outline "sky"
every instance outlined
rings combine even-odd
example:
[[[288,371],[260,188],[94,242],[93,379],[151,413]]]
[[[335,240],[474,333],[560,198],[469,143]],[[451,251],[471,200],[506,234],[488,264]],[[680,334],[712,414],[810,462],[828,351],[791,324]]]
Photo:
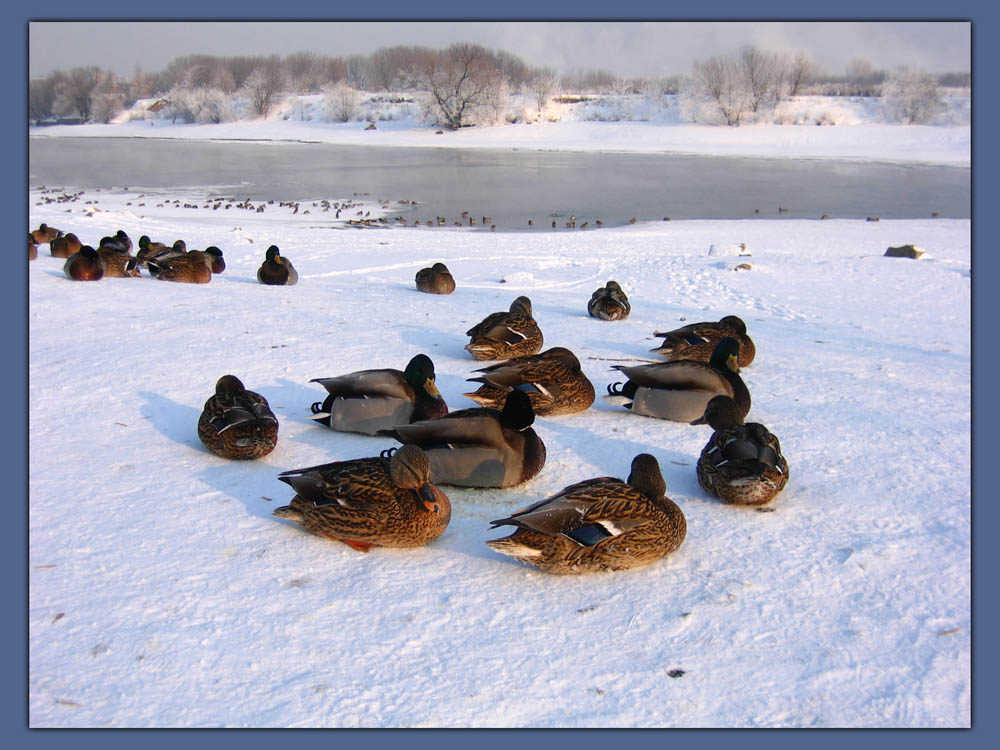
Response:
[[[564,73],[576,70],[603,69],[624,77],[669,75],[689,72],[692,61],[730,52],[744,44],[755,44],[770,51],[806,52],[829,73],[841,73],[855,56],[868,58],[878,70],[903,64],[936,72],[971,71],[971,24],[963,21],[936,22],[822,22],[610,22],[606,21],[502,22],[413,21],[400,22],[100,21],[34,21],[29,24],[29,77],[45,76],[55,70],[93,64],[128,77],[140,66],[146,72],[159,72],[174,58],[189,54],[208,54],[220,56],[287,54],[308,51],[334,56],[369,53],[380,47],[404,44],[442,48],[455,41],[468,41],[515,54],[532,66],[547,66]]]

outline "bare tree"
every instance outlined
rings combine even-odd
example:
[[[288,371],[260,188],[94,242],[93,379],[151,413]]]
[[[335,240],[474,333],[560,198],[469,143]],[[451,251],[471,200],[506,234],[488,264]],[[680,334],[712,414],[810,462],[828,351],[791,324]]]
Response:
[[[347,122],[357,117],[360,110],[360,95],[358,91],[350,86],[343,80],[333,86],[326,89],[324,93],[323,106],[334,121]]]
[[[531,93],[535,100],[537,108],[540,112],[544,109],[550,99],[558,89],[559,79],[554,70],[550,68],[545,67],[533,69],[530,77],[526,85],[527,90]]]
[[[886,115],[889,119],[901,121],[905,123],[926,123],[940,111],[942,104],[939,94],[937,79],[926,71],[900,65],[882,85],[882,95]]]
[[[751,112],[756,113],[763,107],[773,106],[780,98],[780,87],[783,76],[781,61],[778,55],[766,52],[752,45],[747,45],[738,50],[739,76],[748,96],[748,105]]]
[[[72,69],[60,81],[57,96],[63,100],[63,106],[68,109],[72,108],[85,120],[90,119],[92,112],[92,99],[94,90],[101,81],[105,74],[96,66],[87,66]]]
[[[190,88],[208,88],[220,90],[226,93],[232,93],[236,88],[235,81],[232,74],[220,58],[208,58],[191,66],[188,70],[184,80],[185,84]]]
[[[57,92],[57,86],[63,74],[59,71],[44,78],[34,79],[29,82],[28,109],[29,117],[34,120],[42,120],[53,116]]]
[[[423,71],[423,86],[429,93],[431,100],[431,112],[438,123],[454,130],[468,124],[478,109],[490,101],[503,79],[501,73],[492,65],[488,51],[482,46],[464,42],[453,44],[428,61],[427,66]]]
[[[368,80],[369,67],[367,57],[357,54],[344,58],[345,70],[345,77],[348,83],[355,88],[361,90],[368,90],[369,85]]]
[[[372,52],[368,60],[370,82],[373,90],[380,91],[392,91],[401,62],[401,53],[399,47],[382,47]]]
[[[706,61],[696,61],[693,66],[692,78],[695,96],[711,102],[724,119],[727,125],[738,126],[750,108],[750,94],[744,83],[738,63],[734,56],[714,56]]]
[[[95,88],[92,94],[92,116],[97,122],[107,124],[119,114],[125,108],[125,85],[121,83],[118,77],[111,73],[107,73],[103,76],[101,81]]]
[[[284,88],[284,76],[280,65],[272,63],[257,67],[245,81],[241,90],[248,99],[251,109],[255,114],[266,117],[277,100]]]
[[[287,75],[290,88],[297,93],[303,94],[318,90],[321,86],[318,75],[320,57],[316,54],[311,52],[298,52],[285,57],[283,63]]]
[[[787,60],[784,67],[787,96],[797,96],[801,94],[804,86],[812,81],[819,73],[818,65],[811,60],[807,53],[799,52]]]
[[[137,66],[133,75],[128,83],[129,93],[130,97],[134,100],[139,99],[144,99],[152,97],[154,92],[153,86],[154,84],[153,80],[150,76],[143,72],[142,68]]]

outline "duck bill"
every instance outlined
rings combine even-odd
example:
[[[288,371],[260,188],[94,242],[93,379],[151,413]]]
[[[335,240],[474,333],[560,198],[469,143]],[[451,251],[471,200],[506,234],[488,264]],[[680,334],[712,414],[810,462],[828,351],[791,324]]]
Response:
[[[283,261],[281,257],[282,256],[276,255],[274,257],[275,262],[279,264],[283,264]]]
[[[742,372],[738,364],[738,357],[735,355],[730,355],[727,360],[727,364],[729,369],[736,373]]]
[[[434,513],[439,512],[439,504],[432,485],[426,484],[420,487],[417,491],[423,505],[426,510]]]
[[[693,420],[688,424],[695,425],[699,425],[706,424],[705,416],[704,415],[700,417],[699,417],[694,420]]]
[[[442,397],[440,393],[435,384],[434,379],[429,378],[425,380],[424,386],[424,390],[431,396],[438,399]]]

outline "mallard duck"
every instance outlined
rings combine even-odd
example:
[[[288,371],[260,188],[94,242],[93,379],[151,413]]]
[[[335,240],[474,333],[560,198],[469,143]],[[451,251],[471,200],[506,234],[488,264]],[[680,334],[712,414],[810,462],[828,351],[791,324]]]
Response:
[[[217,381],[214,394],[206,401],[198,423],[198,435],[207,448],[223,458],[242,460],[255,459],[269,454],[277,443],[278,422],[266,399],[259,394],[245,389],[243,383],[235,376],[230,374],[222,377]]]
[[[393,369],[379,369],[365,370],[330,378],[318,378],[311,381],[322,384],[329,394],[325,401],[312,404],[312,419],[336,430],[374,435],[380,431],[415,421],[441,417],[448,413],[448,407],[435,385],[434,363],[425,354],[418,354],[410,360],[403,372]]]
[[[536,475],[544,465],[546,454],[544,443],[530,426],[535,418],[527,394],[516,390],[508,395],[502,411],[488,408],[475,408],[456,411],[440,418],[421,421],[378,432],[402,443],[420,445],[427,453],[430,461],[432,482],[444,484],[472,487],[507,487],[522,483]]]
[[[298,275],[291,262],[285,257],[280,255],[279,248],[275,245],[271,245],[266,252],[266,258],[257,272],[257,279],[261,284],[270,285],[294,285],[298,280]]]
[[[163,243],[157,242],[152,242],[148,236],[142,234],[138,241],[139,250],[136,255],[142,264],[146,264],[149,260],[161,260],[166,258],[186,254],[186,244],[181,240],[177,240],[172,246],[168,246]]]
[[[482,383],[476,392],[462,394],[482,405],[498,409],[502,407],[511,390],[522,390],[527,396],[536,415],[547,416],[580,412],[590,407],[595,399],[594,387],[582,370],[578,358],[570,351],[562,347],[555,347],[539,354],[518,357],[477,370],[485,374],[467,380]]]
[[[318,535],[342,542],[357,550],[367,553],[372,546],[397,547],[415,547],[424,545],[441,535],[450,521],[451,505],[447,495],[430,481],[428,459],[423,450],[414,444],[400,449],[389,458],[375,457],[336,462],[282,473],[278,478],[292,487],[297,493],[289,505],[275,509],[273,515],[291,520]]]
[[[105,274],[105,264],[95,249],[89,245],[85,245],[77,252],[68,257],[63,268],[65,274],[69,279],[86,281],[102,279]]]
[[[62,258],[67,258],[80,250],[83,246],[81,242],[75,234],[71,232],[55,238],[50,242],[50,252],[53,257]]]
[[[509,311],[492,313],[478,324],[466,332],[471,338],[470,343],[465,347],[476,360],[504,360],[519,356],[535,354],[540,351],[543,343],[543,335],[532,315],[532,307],[530,299],[525,296],[520,296],[511,303]]]
[[[708,362],[716,346],[721,339],[728,336],[736,339],[740,345],[739,367],[749,366],[755,356],[755,345],[748,335],[745,323],[737,316],[729,315],[716,322],[703,322],[691,324],[675,330],[666,332],[654,332],[655,336],[665,336],[663,343],[650,351],[671,360],[692,360]]]
[[[432,267],[420,269],[416,274],[415,278],[416,288],[422,292],[436,294],[451,294],[455,289],[455,281],[445,264],[437,262]]]
[[[141,277],[138,259],[121,250],[116,249],[112,246],[102,245],[97,251],[105,266],[105,275],[110,278]]]
[[[38,250],[38,243],[35,242],[33,237],[31,233],[29,233],[28,246],[28,255],[29,261],[37,258]]]
[[[627,318],[630,312],[630,304],[626,295],[618,283],[612,280],[607,282],[605,286],[595,290],[588,304],[588,312],[591,317],[609,321],[620,320]]]
[[[639,454],[632,461],[630,474],[626,482],[612,477],[600,477],[570,485],[555,495],[492,523],[492,527],[513,526],[517,528],[511,536],[486,542],[492,549],[555,574],[573,574],[633,568],[651,563],[679,548],[686,535],[686,519],[680,508],[665,495],[666,487],[656,458],[649,454]]]
[[[105,247],[125,253],[130,253],[132,246],[131,240],[123,230],[118,230],[114,236],[108,236],[101,238],[98,249]]]
[[[709,424],[715,431],[702,451],[697,464],[697,474],[701,487],[730,504],[759,505],[767,503],[786,486],[789,475],[787,461],[782,455],[779,440],[760,423],[744,423],[740,409],[732,399],[726,396],[716,396],[708,402],[704,415],[691,424]]]
[[[164,256],[148,260],[147,265],[151,275],[161,280],[186,283],[209,283],[213,277],[211,255],[200,251],[195,252]]]
[[[636,413],[667,420],[689,422],[702,415],[709,400],[716,395],[725,395],[734,399],[745,416],[750,409],[750,394],[738,373],[739,342],[727,336],[718,343],[708,364],[688,359],[634,366],[615,365],[614,368],[625,374],[628,380],[625,384],[618,383],[608,386],[608,395],[604,397],[607,402],[625,406]]]
[[[215,246],[208,246],[203,252],[209,256],[209,263],[213,274],[220,274],[225,270],[226,266],[222,250]]]
[[[31,233],[36,243],[41,244],[50,243],[62,234],[61,230],[52,227],[48,227],[45,223],[41,223],[39,229],[31,231]]]

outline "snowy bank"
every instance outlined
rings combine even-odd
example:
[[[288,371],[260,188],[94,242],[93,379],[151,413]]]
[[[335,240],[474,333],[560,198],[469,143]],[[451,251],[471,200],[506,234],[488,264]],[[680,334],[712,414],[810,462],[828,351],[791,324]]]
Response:
[[[369,131],[367,121],[333,123],[324,115],[320,96],[298,97],[265,119],[244,119],[216,124],[182,124],[145,111],[115,124],[60,125],[28,128],[31,136],[184,138],[202,140],[300,141],[350,145],[656,153],[931,163],[965,166],[971,165],[971,136],[967,98],[952,102],[948,110],[951,116],[938,125],[899,125],[880,122],[877,108],[867,103],[831,97],[806,97],[783,104],[779,120],[787,124],[754,124],[731,128],[687,123],[680,119],[676,106],[645,113],[637,103],[632,110],[620,111],[623,105],[610,102],[588,114],[561,112],[536,121],[448,131],[423,123],[412,106],[388,113],[370,112],[377,128]]]
[[[93,244],[114,231],[223,248],[228,268],[208,285],[192,286],[141,278],[71,283],[45,245],[29,267],[29,724],[34,727],[736,727],[969,727],[971,719],[970,634],[970,222],[966,220],[858,221],[677,221],[573,233],[506,234],[451,228],[347,228],[343,223],[272,206],[267,212],[186,211],[172,202],[204,201],[204,194],[163,193],[142,208],[135,191],[88,193],[75,202],[43,204],[37,190],[28,196],[31,228],[44,221]],[[476,364],[463,349],[466,328],[523,293],[531,298],[546,344],[573,349],[599,393],[615,378],[611,364],[654,358],[652,331],[735,313],[746,320],[758,357],[743,373],[754,400],[749,417],[776,432],[791,466],[789,486],[764,512],[724,505],[699,488],[694,465],[709,429],[645,418],[602,402],[580,414],[536,420],[549,457],[538,477],[509,491],[445,488],[453,504],[452,524],[437,541],[415,551],[375,549],[368,555],[306,533],[270,514],[291,497],[278,472],[327,461],[374,455],[394,441],[329,431],[310,421],[309,404],[323,395],[311,379],[374,366],[400,367],[419,350],[433,357],[441,390],[452,410],[474,405],[462,397]],[[617,574],[556,578],[487,549],[490,521],[589,476],[624,476],[640,451],[657,456],[671,497],[687,515],[688,535],[681,549],[651,566]],[[228,371],[268,398],[281,423],[277,449],[263,460],[233,463],[207,452],[196,435],[197,417],[217,378]],[[628,320],[611,323],[588,318],[585,305],[594,289],[613,277],[633,304]],[[254,274],[272,242],[294,263],[302,279],[296,287],[263,287]],[[459,286],[443,298],[415,292],[413,274],[433,261],[446,262]],[[381,128],[357,137],[483,144],[487,129],[438,136],[410,128]],[[577,123],[512,127],[505,132],[576,131],[574,147],[604,128],[652,127]],[[911,243],[928,250],[921,260],[882,257],[887,247]],[[745,242],[749,257],[710,256],[710,247]],[[176,126],[175,134],[218,132],[205,126]],[[285,132],[290,123],[264,123],[259,134]],[[123,133],[156,124],[103,127]],[[711,130],[713,138],[755,132]],[[824,136],[841,128],[803,128]]]

